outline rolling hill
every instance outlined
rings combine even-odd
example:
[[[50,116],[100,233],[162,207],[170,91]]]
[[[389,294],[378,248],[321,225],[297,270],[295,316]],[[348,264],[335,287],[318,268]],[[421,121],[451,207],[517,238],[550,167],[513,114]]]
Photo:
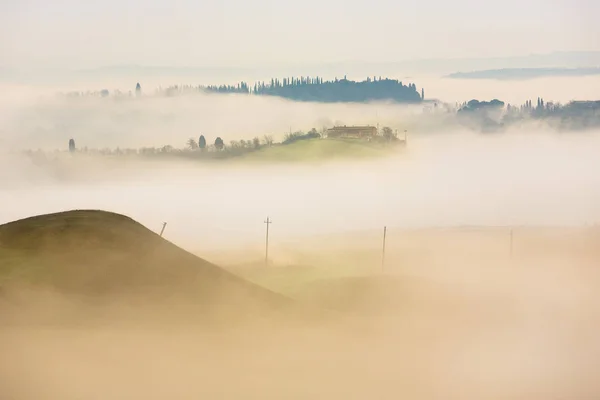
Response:
[[[336,160],[368,160],[394,154],[404,147],[400,145],[387,145],[379,143],[372,143],[364,141],[352,139],[313,139],[311,140],[301,140],[291,144],[281,145],[275,145],[271,147],[266,147],[254,152],[250,152],[239,157],[239,161],[269,162],[321,162]]]
[[[274,309],[291,304],[291,300],[246,281],[205,260],[199,258],[172,244],[128,217],[103,211],[77,210],[33,217],[0,225],[0,286],[5,298],[11,293],[28,289],[32,294],[43,290],[88,302],[120,301],[148,305],[185,304],[215,307],[225,306],[231,310],[246,309],[251,306]]]

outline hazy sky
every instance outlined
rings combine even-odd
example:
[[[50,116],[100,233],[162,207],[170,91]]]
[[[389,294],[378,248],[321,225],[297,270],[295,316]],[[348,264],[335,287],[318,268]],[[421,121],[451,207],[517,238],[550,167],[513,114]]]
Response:
[[[349,61],[395,61],[418,58],[508,56],[564,50],[600,50],[600,27],[592,18],[600,14],[600,3],[595,0],[522,0],[487,1],[481,0],[435,0],[412,2],[393,0],[305,0],[301,2],[266,0],[109,0],[97,1],[73,0],[0,0],[0,66],[18,67],[32,66],[84,68],[118,64],[186,66],[252,66]]]

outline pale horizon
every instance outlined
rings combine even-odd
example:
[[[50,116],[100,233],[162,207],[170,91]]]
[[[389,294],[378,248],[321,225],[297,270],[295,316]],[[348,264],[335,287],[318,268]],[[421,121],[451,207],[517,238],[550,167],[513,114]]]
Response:
[[[545,2],[538,0],[523,2],[511,0],[482,7],[481,2],[462,0],[449,4],[439,1],[417,4],[396,3],[389,0],[341,2],[337,1],[321,2],[310,0],[299,7],[262,1],[247,3],[240,0],[196,3],[186,0],[173,3],[162,0],[145,3],[134,0],[110,0],[96,4],[67,0],[49,5],[39,0],[18,1],[10,0],[0,4],[0,47],[3,68],[26,68],[33,67],[87,69],[115,65],[135,65],[185,67],[257,67],[308,66],[318,64],[356,62],[395,62],[411,60],[507,57],[568,51],[599,51],[600,28],[592,18],[600,12],[600,5],[589,0]]]

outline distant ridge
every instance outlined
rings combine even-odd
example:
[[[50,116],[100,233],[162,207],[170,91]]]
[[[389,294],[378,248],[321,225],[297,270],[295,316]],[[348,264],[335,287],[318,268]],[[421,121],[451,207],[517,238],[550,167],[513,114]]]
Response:
[[[447,74],[457,71],[474,71],[509,68],[592,68],[600,66],[600,51],[557,51],[559,52],[502,57],[478,57],[409,59],[394,61],[363,61],[354,59],[332,62],[310,62],[299,65],[291,63],[284,63],[268,65],[237,66],[219,65],[175,66],[163,65],[111,65],[83,68],[43,68],[35,65],[17,68],[5,66],[0,75],[0,81],[41,82],[50,81],[56,83],[105,79],[109,82],[113,79],[129,79],[134,82],[150,79],[181,77],[190,82],[207,84],[216,80],[234,82],[243,79],[258,81],[270,76],[295,76],[302,75],[332,77],[345,75],[357,77],[372,76],[388,76],[406,79],[411,75],[433,74],[438,75]]]
[[[545,77],[570,77],[581,76],[600,75],[600,67],[591,67],[587,68],[514,68],[496,69],[465,72],[458,72],[447,75],[446,77],[456,79],[485,79],[508,80],[521,80]]]

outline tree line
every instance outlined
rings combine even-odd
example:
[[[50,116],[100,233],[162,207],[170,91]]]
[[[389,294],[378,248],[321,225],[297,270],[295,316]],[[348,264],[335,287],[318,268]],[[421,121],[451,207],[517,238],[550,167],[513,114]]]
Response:
[[[178,155],[188,157],[225,158],[259,150],[266,147],[289,145],[301,141],[326,138],[325,129],[320,134],[314,127],[308,131],[298,131],[286,133],[281,142],[275,142],[272,135],[265,135],[261,138],[257,137],[247,140],[232,140],[227,143],[220,137],[216,137],[213,142],[209,143],[204,135],[200,135],[198,139],[190,138],[185,142],[185,148],[176,148],[170,145],[159,147],[143,147],[138,149],[126,148],[118,148],[114,149],[106,148],[101,149],[77,148],[73,137],[68,142],[68,152],[95,155],[114,155],[118,156],[133,155],[149,156],[158,155]],[[374,140],[383,143],[394,142],[398,140],[397,136],[390,127],[383,127]],[[31,155],[39,154],[43,152],[26,151]]]
[[[362,102],[387,100],[404,103],[417,103],[424,100],[424,89],[419,93],[414,83],[405,84],[401,81],[394,79],[370,77],[362,81],[356,81],[350,80],[345,77],[343,79],[325,80],[320,77],[292,77],[280,79],[274,78],[267,82],[257,82],[252,87],[245,82],[241,82],[235,85],[207,86],[200,86],[199,89],[207,92],[224,93],[242,93],[266,96],[275,96],[297,101],[330,102]]]
[[[600,101],[572,101],[564,105],[558,102],[545,101],[542,97],[538,97],[536,102],[529,100],[520,105],[511,105],[497,99],[489,101],[481,101],[474,99],[459,106],[457,112],[460,120],[479,123],[484,128],[499,128],[530,119],[539,120],[545,120],[551,125],[564,130],[586,129],[600,126]]]
[[[196,86],[188,85],[175,85],[164,88],[160,87],[155,90],[156,95],[169,97],[192,92],[231,94],[244,94],[262,96],[274,96],[299,101],[323,102],[327,103],[340,102],[355,102],[360,103],[372,101],[391,101],[401,103],[418,103],[424,100],[425,94],[423,87],[419,92],[414,83],[405,84],[400,80],[377,77],[369,77],[362,81],[354,81],[346,78],[330,80],[325,80],[320,77],[310,77],[273,78],[268,82],[261,81],[251,85],[243,81],[233,85],[200,85]],[[99,91],[75,92],[66,93],[66,97],[107,97],[111,95],[108,90],[104,89]],[[142,90],[140,83],[136,83],[135,92],[131,91],[125,93],[117,90],[112,93],[113,97],[124,98],[128,97],[132,98],[141,96]]]

